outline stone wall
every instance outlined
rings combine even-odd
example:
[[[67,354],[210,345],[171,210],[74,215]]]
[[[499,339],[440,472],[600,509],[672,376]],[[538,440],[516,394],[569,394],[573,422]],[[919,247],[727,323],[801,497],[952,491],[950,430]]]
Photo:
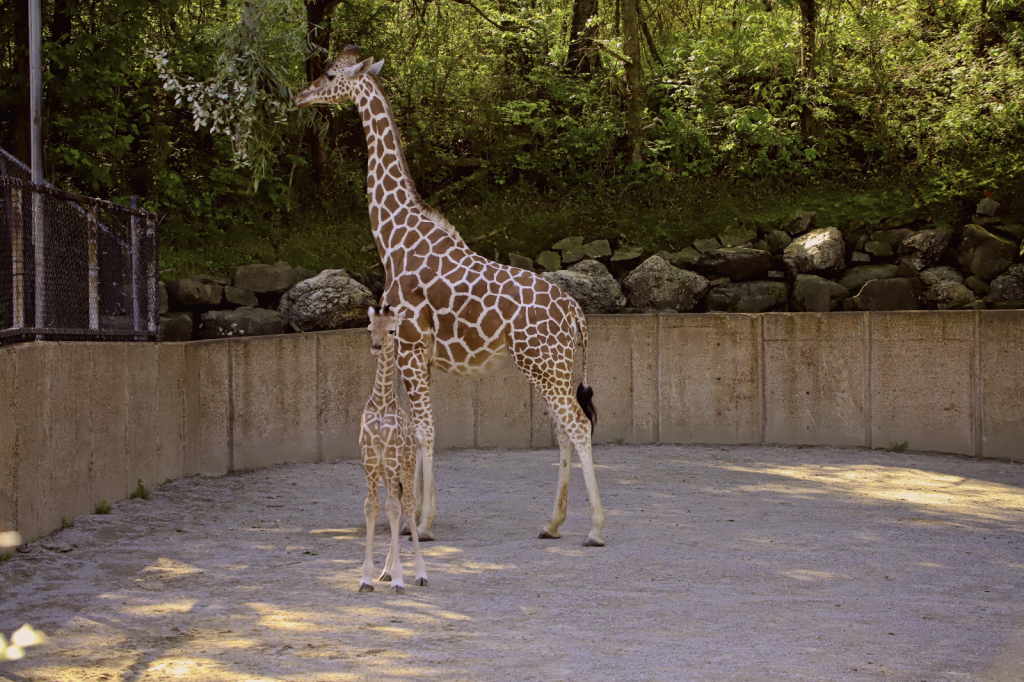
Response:
[[[830,313],[591,315],[588,374],[599,412],[595,442],[824,444],[885,448],[906,442],[910,448],[1024,461],[1024,421],[1020,404],[1024,389],[1024,310]],[[0,348],[0,530],[17,529],[28,540],[58,529],[62,519],[89,513],[103,500],[113,503],[127,497],[140,478],[148,486],[187,475],[216,475],[288,461],[316,461],[358,457],[358,418],[371,388],[374,367],[365,330],[340,331],[162,344],[90,343],[33,343]],[[432,385],[439,449],[477,447],[546,448],[555,446],[544,403],[512,365],[495,376],[471,382],[436,373]]]

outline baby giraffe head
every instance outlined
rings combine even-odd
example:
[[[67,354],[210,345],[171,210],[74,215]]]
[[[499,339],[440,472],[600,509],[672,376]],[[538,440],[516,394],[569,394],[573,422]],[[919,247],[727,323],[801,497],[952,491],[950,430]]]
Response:
[[[372,57],[358,62],[359,48],[354,45],[348,45],[334,62],[329,65],[326,72],[297,96],[295,103],[301,108],[320,103],[342,103],[356,99],[362,81],[370,75],[376,76],[383,65],[383,60],[374,64]]]
[[[385,349],[390,350],[395,341],[395,337],[398,327],[404,319],[404,314],[387,305],[379,308],[372,306],[368,309],[370,323],[367,328],[371,333],[372,342],[371,354],[378,357]]]

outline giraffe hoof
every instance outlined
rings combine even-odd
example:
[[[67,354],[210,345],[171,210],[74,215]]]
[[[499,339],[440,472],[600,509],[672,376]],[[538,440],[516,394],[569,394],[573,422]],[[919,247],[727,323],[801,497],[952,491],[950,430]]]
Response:
[[[379,581],[384,582],[391,582],[392,579],[390,574],[386,572],[383,572],[378,579]]]
[[[558,532],[552,533],[546,530],[542,530],[537,539],[560,539],[560,533]]]
[[[370,592],[374,591],[373,585],[365,583],[361,583],[358,592],[362,593],[366,592]]]
[[[414,584],[421,587],[427,587],[428,585],[428,581],[426,577],[422,577],[424,578],[419,578],[415,580]]]
[[[403,525],[400,531],[400,535],[405,536],[411,536],[411,530],[407,523]]]
[[[604,541],[596,540],[592,538],[588,537],[582,544],[582,546],[587,547],[604,547]]]
[[[430,532],[418,531],[418,540],[422,542],[427,542],[435,540],[434,534]]]
[[[405,593],[405,589],[404,586],[398,585],[394,585],[391,589],[392,593],[401,595]]]

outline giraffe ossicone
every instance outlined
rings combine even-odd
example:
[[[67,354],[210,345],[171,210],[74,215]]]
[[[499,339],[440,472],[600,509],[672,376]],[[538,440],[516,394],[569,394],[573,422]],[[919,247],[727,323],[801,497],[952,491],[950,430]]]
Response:
[[[415,487],[419,537],[432,540],[436,509],[434,477],[434,428],[429,391],[431,367],[468,379],[494,373],[513,361],[543,396],[553,421],[560,450],[560,465],[553,512],[539,537],[556,539],[566,516],[570,464],[574,450],[581,463],[589,502],[591,527],[584,546],[602,546],[603,513],[593,465],[591,434],[596,415],[586,377],[587,324],[579,304],[555,285],[532,272],[493,262],[473,252],[442,214],[422,202],[409,172],[391,107],[376,77],[382,63],[359,59],[359,49],[351,44],[296,100],[297,106],[354,101],[361,119],[368,146],[367,192],[372,233],[387,276],[382,302],[402,311],[405,317],[398,330],[398,367],[409,398],[417,448]],[[571,383],[576,352],[580,350],[583,381],[575,392]]]
[[[378,489],[382,482],[387,492],[385,510],[391,529],[391,542],[381,579],[391,582],[393,593],[405,593],[404,573],[399,554],[399,537],[402,515],[411,520],[415,518],[414,489],[416,462],[416,443],[410,418],[399,402],[394,386],[396,351],[396,332],[403,319],[402,314],[384,305],[380,310],[369,308],[371,343],[371,353],[378,358],[374,387],[361,416],[359,442],[368,491],[364,506],[367,529],[365,558],[359,592],[373,592],[373,541],[375,524],[380,512]],[[427,587],[428,581],[415,524],[410,523],[414,553],[414,584]]]

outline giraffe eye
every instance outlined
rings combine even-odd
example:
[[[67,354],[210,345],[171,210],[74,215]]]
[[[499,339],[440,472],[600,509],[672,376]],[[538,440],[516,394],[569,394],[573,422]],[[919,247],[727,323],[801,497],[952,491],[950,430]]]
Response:
[[[389,335],[394,335],[395,333],[395,331],[393,330],[388,331]]]
[[[331,73],[326,74],[326,76],[329,81],[333,81],[335,77],[335,74]]]

